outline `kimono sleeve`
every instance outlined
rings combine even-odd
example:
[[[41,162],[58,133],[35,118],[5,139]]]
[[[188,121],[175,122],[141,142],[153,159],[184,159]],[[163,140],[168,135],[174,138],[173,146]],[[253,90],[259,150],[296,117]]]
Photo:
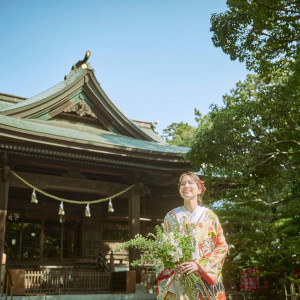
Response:
[[[211,286],[220,280],[221,280],[221,272],[227,252],[228,248],[223,232],[222,228],[216,215],[213,212],[212,215],[208,221],[206,222],[210,222],[208,229],[208,237],[200,246],[203,252],[203,256],[198,260],[197,264],[199,268],[198,272],[202,278],[206,280]]]

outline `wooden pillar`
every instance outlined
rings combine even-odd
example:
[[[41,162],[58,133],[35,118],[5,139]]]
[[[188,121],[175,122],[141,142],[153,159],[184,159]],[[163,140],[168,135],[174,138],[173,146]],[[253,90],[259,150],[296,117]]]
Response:
[[[80,244],[79,253],[78,252],[80,258],[81,257],[85,256],[86,252],[85,254],[86,250],[85,252],[86,247],[84,238],[85,226],[85,220],[84,213],[81,214],[80,229],[80,237],[79,246]]]
[[[9,181],[9,168],[7,165],[7,157],[6,153],[0,153],[0,243],[1,263],[2,261],[2,256],[4,252],[5,232],[6,228],[7,206],[8,201]]]
[[[129,238],[131,239],[135,237],[135,235],[140,233],[140,200],[141,196],[140,191],[140,187],[138,183],[134,188],[131,189],[128,203],[129,223]],[[129,252],[129,263],[139,258],[139,251],[130,249]]]
[[[147,232],[146,231],[146,225],[147,225],[145,221],[141,222],[141,234],[144,236],[146,236]]]
[[[21,215],[21,225],[19,238],[19,242],[18,257],[20,259],[22,259],[22,248],[23,232],[24,223],[23,220],[23,215]]]
[[[149,188],[148,188],[142,183],[137,183],[134,188],[131,189],[128,203],[129,221],[129,237],[130,239],[134,238],[136,234],[140,234],[141,230],[140,217],[141,201],[141,197],[150,192]],[[137,250],[130,249],[129,252],[129,265],[133,261],[139,258],[139,251]],[[136,281],[140,283],[140,268],[135,268],[136,272]],[[131,265],[129,269],[132,269]]]
[[[63,259],[63,249],[64,241],[63,243],[64,237],[64,223],[62,220],[61,227],[61,236],[60,251],[60,261],[64,260]]]
[[[43,215],[41,221],[40,236],[40,260],[42,260],[44,255],[43,254],[44,239],[45,225],[45,218]]]

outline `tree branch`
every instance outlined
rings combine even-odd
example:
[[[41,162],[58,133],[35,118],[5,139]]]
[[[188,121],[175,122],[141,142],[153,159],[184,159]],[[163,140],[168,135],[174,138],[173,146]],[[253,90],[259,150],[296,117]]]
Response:
[[[280,154],[287,155],[295,154],[300,153],[300,150],[294,151],[293,152],[281,151],[279,149],[275,149],[277,150],[276,152],[272,152],[264,154],[254,152],[252,149],[250,149],[248,150],[254,154],[254,155],[263,157],[268,156],[270,157],[268,158],[263,162],[259,163],[260,164],[261,164],[272,158],[273,158],[278,155]]]
[[[288,113],[288,114],[292,121],[295,125],[295,129],[298,130],[300,130],[300,127],[298,125],[295,121],[291,113]]]
[[[259,5],[263,6],[271,10],[280,11],[282,11],[295,14],[299,14],[299,11],[295,10],[282,8],[276,7],[272,7],[263,3],[262,3],[258,1],[253,1],[255,2]]]
[[[299,142],[295,140],[282,140],[278,141],[275,141],[277,142],[270,144],[273,145],[274,145],[282,143],[295,143],[300,146],[300,142]]]
[[[276,157],[274,156],[276,155],[274,154],[278,155],[278,153],[275,153],[270,156],[265,160],[253,166],[253,168],[254,168],[265,163],[271,159]]]
[[[251,202],[259,202],[265,204],[267,206],[271,206],[286,202],[292,201],[292,200],[300,198],[300,196],[295,196],[295,197],[284,199],[283,199],[269,203],[268,203],[265,201],[261,199],[256,199],[247,201],[239,202],[233,202],[236,204],[249,204]]]
[[[294,39],[280,39],[276,37],[269,34],[263,32],[259,32],[252,28],[251,32],[252,32],[258,35],[268,36],[270,38],[280,42],[289,42],[300,41],[300,37],[298,37]]]

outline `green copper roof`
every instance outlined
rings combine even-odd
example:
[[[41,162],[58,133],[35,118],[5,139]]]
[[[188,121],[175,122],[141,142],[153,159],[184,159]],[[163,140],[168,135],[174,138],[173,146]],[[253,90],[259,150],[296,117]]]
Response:
[[[25,106],[39,101],[57,93],[58,92],[62,90],[66,87],[71,84],[82,75],[85,71],[84,69],[79,69],[76,73],[63,81],[48,89],[32,97],[13,105],[5,108],[0,108],[0,112],[9,110]]]
[[[152,151],[168,153],[186,153],[189,148],[175,146],[161,143],[141,140],[116,134],[103,130],[98,129],[95,131],[90,131],[88,127],[72,128],[67,128],[49,123],[26,119],[22,119],[0,115],[0,127],[8,127],[15,130],[39,136],[44,136],[50,138],[57,138],[59,139],[91,144],[111,145],[130,150],[131,149],[139,149],[148,151]]]
[[[0,110],[8,108],[12,106],[13,104],[14,106],[14,103],[10,103],[2,102],[0,100]]]
[[[148,135],[154,140],[161,144],[166,144],[166,143],[160,135],[151,129],[150,128],[146,128],[140,127],[140,129],[146,133]]]
[[[92,69],[84,69],[80,68],[73,70],[66,76],[64,80],[43,92],[27,99],[20,97],[14,101],[21,101],[17,103],[8,104],[1,100],[12,100],[12,96],[3,94],[3,96],[0,101],[0,129],[3,128],[11,127],[12,136],[17,132],[21,132],[25,135],[28,134],[39,137],[46,137],[46,143],[52,139],[63,140],[90,145],[96,144],[103,145],[112,145],[117,148],[136,149],[172,154],[188,152],[188,148],[169,145],[149,126],[150,122],[142,123],[141,127],[133,121],[128,119],[114,104],[104,92],[96,78]],[[69,119],[65,117],[64,122],[57,122],[55,118],[70,108],[80,109],[76,105],[83,101],[87,107],[86,110],[94,112],[93,118],[99,122],[99,126],[96,130],[91,128],[92,123],[82,117],[83,115],[79,112],[81,119],[73,127],[68,123]]]

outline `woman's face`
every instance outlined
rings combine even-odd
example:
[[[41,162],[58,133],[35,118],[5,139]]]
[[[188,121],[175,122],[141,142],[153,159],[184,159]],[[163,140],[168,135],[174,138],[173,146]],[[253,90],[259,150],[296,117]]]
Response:
[[[190,176],[186,175],[184,176],[183,176],[180,182],[179,189],[180,194],[183,199],[188,200],[197,199],[198,195],[201,194],[201,191],[195,182]]]

